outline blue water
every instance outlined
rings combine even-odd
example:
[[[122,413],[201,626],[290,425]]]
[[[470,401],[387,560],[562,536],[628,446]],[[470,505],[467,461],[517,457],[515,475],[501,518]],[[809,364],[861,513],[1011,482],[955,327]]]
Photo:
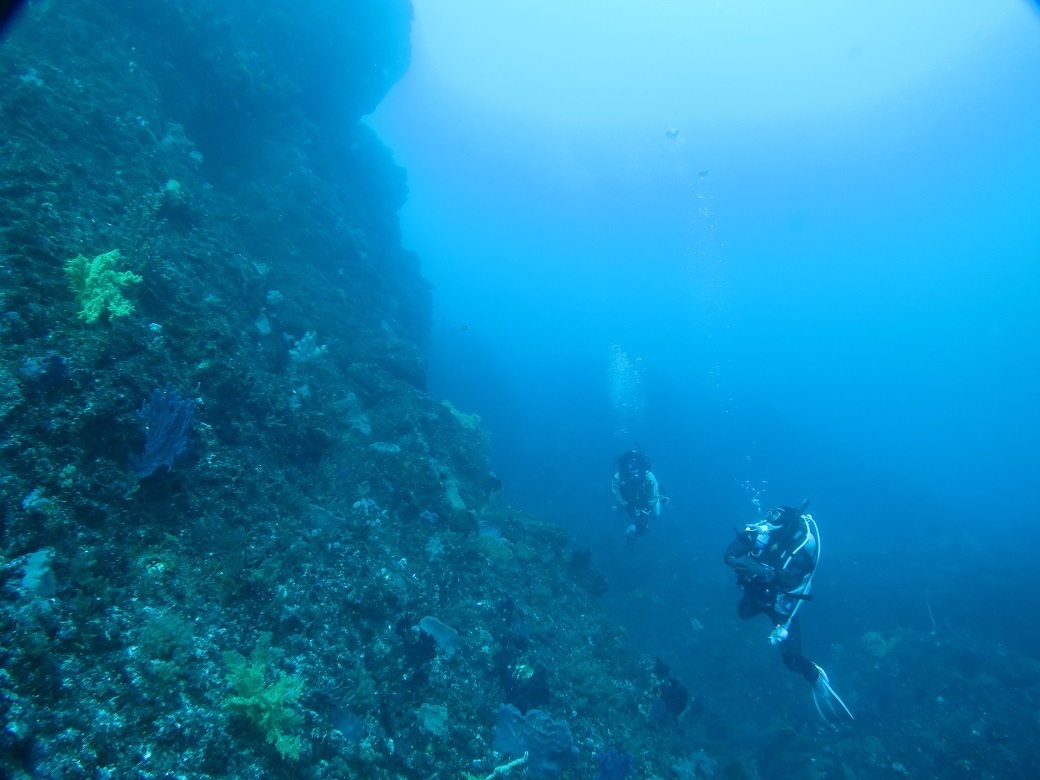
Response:
[[[857,778],[1039,777],[1040,627],[1034,621],[1040,239],[1040,91],[1040,8],[1023,0],[794,0],[770,4],[754,0],[413,0],[393,0],[259,4],[242,0],[29,2],[0,45],[0,493],[0,777],[545,777],[580,777]],[[811,600],[799,603],[805,655],[824,668],[857,717],[853,724],[820,722],[804,678],[783,668],[769,620],[738,618],[739,590],[721,552],[763,508],[807,502],[819,525]],[[611,503],[612,461],[637,445],[650,456],[668,505],[633,545]]]
[[[905,18],[884,3],[855,44],[827,46],[853,34],[820,4],[800,3],[792,12],[788,57],[819,49],[818,58],[789,68],[772,51],[740,50],[755,23],[709,18],[709,11],[652,2],[636,25],[647,38],[622,41],[606,58],[564,2],[552,26],[518,25],[518,4],[503,5],[519,39],[488,23],[487,8],[467,28],[456,18],[462,3],[417,3],[411,70],[370,119],[409,174],[410,198],[402,213],[405,244],[418,252],[435,289],[436,327],[430,359],[430,390],[481,416],[493,435],[494,465],[511,499],[569,528],[575,547],[590,547],[614,586],[610,599],[651,650],[695,616],[706,624],[736,600],[720,555],[735,526],[754,516],[753,495],[766,505],[811,503],[825,542],[812,619],[818,644],[847,641],[867,631],[930,626],[975,627],[992,640],[1031,649],[1038,633],[1017,616],[1031,613],[1032,553],[1019,543],[1036,517],[1040,381],[1038,293],[1040,289],[1040,92],[1040,17],[1029,3],[935,4]],[[672,503],[637,550],[624,549],[622,520],[609,511],[610,460],[637,443],[650,455]],[[625,13],[623,5],[606,4],[595,18],[604,36],[618,32],[603,15]],[[757,114],[750,83],[771,89]],[[696,62],[688,50],[704,43],[711,50]],[[621,61],[643,86],[623,83]],[[485,60],[465,70],[467,49]]]

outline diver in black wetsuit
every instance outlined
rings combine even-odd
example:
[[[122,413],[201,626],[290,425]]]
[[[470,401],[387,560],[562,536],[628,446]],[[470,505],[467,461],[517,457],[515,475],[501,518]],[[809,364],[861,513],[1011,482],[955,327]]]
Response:
[[[615,472],[612,481],[612,490],[614,497],[613,510],[625,510],[631,522],[626,529],[626,538],[629,545],[634,544],[637,538],[647,532],[650,518],[660,516],[662,503],[667,500],[661,494],[660,487],[656,478],[650,470],[653,465],[652,460],[637,449],[623,452],[614,461]]]
[[[788,507],[779,507],[766,512],[761,521],[747,526],[727,548],[724,554],[724,562],[736,572],[738,584],[743,588],[743,596],[738,606],[739,618],[749,619],[759,614],[768,616],[774,628],[769,638],[771,644],[780,646],[783,661],[787,668],[801,674],[812,687],[812,693],[818,712],[827,721],[853,719],[852,714],[831,686],[824,670],[802,654],[800,627],[797,614],[802,603],[810,598],[812,578],[819,560],[820,544],[819,530],[815,521],[806,511],[806,504],[801,511]]]

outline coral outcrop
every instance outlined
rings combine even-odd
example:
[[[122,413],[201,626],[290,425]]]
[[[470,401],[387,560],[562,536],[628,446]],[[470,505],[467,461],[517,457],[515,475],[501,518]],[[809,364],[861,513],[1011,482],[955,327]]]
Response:
[[[402,0],[283,7],[206,1],[69,0],[28,5],[0,45],[0,240],[0,588],[0,777],[452,777],[489,774],[510,762],[493,748],[496,714],[506,705],[532,704],[574,736],[564,773],[589,777],[607,744],[622,745],[648,773],[667,774],[672,732],[655,728],[640,712],[654,696],[653,678],[626,654],[623,633],[603,618],[566,554],[566,534],[509,505],[489,467],[489,440],[478,419],[424,392],[431,299],[416,256],[401,247],[396,212],[406,196],[405,175],[361,119],[407,66],[410,6]],[[83,247],[121,247],[91,258]]]

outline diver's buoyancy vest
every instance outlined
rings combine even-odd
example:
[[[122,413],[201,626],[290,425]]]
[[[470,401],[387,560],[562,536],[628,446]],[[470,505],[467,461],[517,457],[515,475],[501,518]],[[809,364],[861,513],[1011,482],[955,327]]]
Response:
[[[795,556],[804,553],[808,554],[812,561],[812,566],[803,577],[802,582],[786,593],[790,596],[802,596],[806,598],[810,587],[811,582],[818,560],[818,551],[817,540],[806,522],[803,519],[797,530],[792,536],[779,558],[779,567],[785,569]]]
[[[619,492],[623,500],[629,503],[635,503],[644,502],[648,499],[650,482],[644,475],[641,479],[622,481],[619,480]]]
[[[787,534],[787,525],[781,527],[769,535],[769,539],[765,544],[765,550],[775,564],[781,567],[785,567],[794,555],[803,551],[808,553],[812,558],[815,566],[817,541],[804,520],[799,516],[793,533]],[[752,542],[754,545],[754,535],[752,535]]]

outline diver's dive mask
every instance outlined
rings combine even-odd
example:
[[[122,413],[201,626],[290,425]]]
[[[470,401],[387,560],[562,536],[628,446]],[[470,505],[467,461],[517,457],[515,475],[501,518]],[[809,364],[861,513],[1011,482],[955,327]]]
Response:
[[[778,522],[783,516],[783,511],[774,508],[765,512],[761,520],[757,522],[747,525],[744,530],[746,533],[769,534],[783,527],[783,523]]]

